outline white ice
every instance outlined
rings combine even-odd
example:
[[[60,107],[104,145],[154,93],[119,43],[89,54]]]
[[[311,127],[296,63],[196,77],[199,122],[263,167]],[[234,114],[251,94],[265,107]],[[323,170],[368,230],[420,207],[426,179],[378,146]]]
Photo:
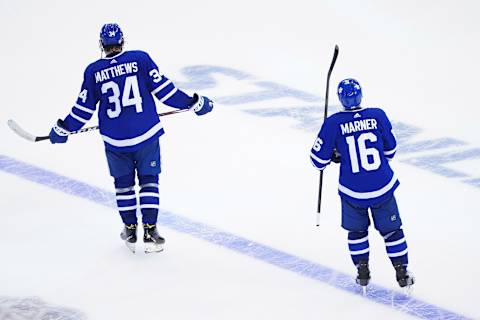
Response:
[[[292,96],[249,103],[230,104],[220,98],[261,91],[256,82],[271,81],[324,98],[326,74],[335,43],[341,50],[333,75],[330,106],[338,105],[334,89],[341,78],[356,77],[364,87],[364,106],[382,106],[393,120],[423,129],[415,141],[444,138],[458,139],[466,145],[406,154],[401,152],[392,164],[402,182],[396,193],[409,246],[410,265],[417,279],[412,299],[432,305],[435,312],[418,316],[442,318],[437,309],[447,310],[458,316],[480,319],[478,288],[480,284],[478,238],[480,188],[462,181],[480,178],[478,157],[450,163],[445,167],[467,174],[466,178],[449,178],[404,161],[416,157],[480,148],[478,87],[480,23],[477,16],[480,5],[475,1],[280,1],[268,0],[220,1],[57,1],[0,1],[1,58],[0,63],[0,154],[113,193],[101,139],[96,131],[72,137],[66,145],[51,145],[48,141],[33,143],[16,136],[5,123],[11,118],[38,135],[46,135],[57,118],[66,116],[78,93],[85,66],[99,57],[98,32],[103,23],[117,21],[124,30],[128,48],[148,51],[164,73],[181,84],[189,81],[181,71],[186,66],[207,65],[236,69],[252,76],[241,81],[217,73],[215,87],[198,91],[220,101],[210,115],[199,117],[185,112],[162,119],[167,132],[161,139],[162,152],[161,203],[163,210],[304,259],[354,278],[354,271],[346,245],[346,232],[340,228],[340,209],[337,191],[338,168],[332,164],[325,173],[321,227],[314,227],[319,176],[308,160],[309,151],[321,122],[323,100],[308,102]],[[412,319],[412,304],[399,308],[339,288],[334,277],[330,285],[159,224],[167,242],[163,254],[131,254],[118,237],[122,223],[115,209],[22,178],[19,172],[0,171],[0,319],[39,319],[46,309],[70,319]],[[385,299],[400,293],[380,235],[370,229],[372,283],[388,292]],[[318,107],[318,120],[309,126],[287,116],[259,117],[258,109],[294,111],[306,107]]]

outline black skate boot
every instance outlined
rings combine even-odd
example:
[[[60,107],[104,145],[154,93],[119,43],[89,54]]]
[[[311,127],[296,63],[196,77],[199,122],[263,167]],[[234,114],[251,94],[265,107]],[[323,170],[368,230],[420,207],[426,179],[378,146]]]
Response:
[[[369,268],[368,261],[364,260],[360,260],[358,265],[357,266],[357,270],[358,272],[356,280],[356,283],[363,287],[364,287],[364,294],[365,292],[365,287],[369,284],[370,278],[370,272]]]
[[[159,252],[163,251],[163,244],[165,243],[165,239],[159,235],[155,224],[145,224],[143,225],[144,231],[144,235],[143,239],[145,244],[145,253]]]
[[[395,263],[394,266],[396,273],[396,279],[398,283],[401,288],[407,287],[408,288],[415,283],[415,279],[414,278],[407,270],[405,266],[400,263]]]
[[[135,253],[135,244],[137,241],[137,224],[126,224],[120,235],[121,239],[125,241],[126,246],[134,253]]]

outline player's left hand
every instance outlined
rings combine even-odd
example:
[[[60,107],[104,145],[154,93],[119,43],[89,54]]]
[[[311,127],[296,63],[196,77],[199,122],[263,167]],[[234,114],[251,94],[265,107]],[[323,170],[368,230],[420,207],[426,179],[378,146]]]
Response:
[[[68,135],[71,133],[65,127],[64,122],[60,119],[58,119],[56,124],[53,127],[50,132],[49,137],[52,144],[59,143],[65,143],[68,139]]]
[[[341,159],[341,154],[336,150],[338,149],[334,149],[333,152],[331,159],[332,162],[336,163],[340,163]]]
[[[190,107],[198,116],[200,116],[212,111],[214,103],[207,97],[198,95],[196,92],[193,97],[193,101]]]

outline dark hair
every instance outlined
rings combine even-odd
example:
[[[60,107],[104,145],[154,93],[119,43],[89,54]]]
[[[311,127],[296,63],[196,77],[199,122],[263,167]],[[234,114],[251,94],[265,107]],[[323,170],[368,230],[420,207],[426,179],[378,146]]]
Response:
[[[113,45],[103,46],[103,50],[106,52],[121,52],[123,49],[123,41],[122,44],[118,45]]]

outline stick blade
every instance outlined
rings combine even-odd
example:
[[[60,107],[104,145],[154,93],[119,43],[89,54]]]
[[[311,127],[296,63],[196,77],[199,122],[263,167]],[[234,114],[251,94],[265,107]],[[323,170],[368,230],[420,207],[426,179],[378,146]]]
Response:
[[[7,124],[10,128],[12,130],[18,135],[25,139],[30,141],[32,142],[36,142],[36,137],[23,129],[18,125],[18,123],[11,119],[7,121]]]

